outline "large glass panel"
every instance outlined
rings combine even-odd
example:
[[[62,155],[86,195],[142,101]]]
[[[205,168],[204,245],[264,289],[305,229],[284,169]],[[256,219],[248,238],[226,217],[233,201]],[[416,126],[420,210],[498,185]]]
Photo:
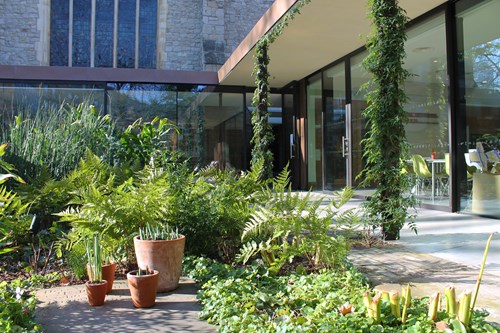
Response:
[[[123,0],[119,1],[118,18],[118,35],[117,58],[117,68],[135,68],[135,33],[136,11],[136,0]]]
[[[368,131],[366,121],[362,114],[367,105],[366,100],[366,91],[363,87],[363,85],[370,80],[370,74],[363,68],[362,63],[363,59],[367,56],[367,52],[363,52],[351,58],[351,148],[353,187],[358,186],[362,180],[357,177],[364,168],[365,162],[363,158],[364,150],[361,144],[361,140],[365,138],[367,131]],[[373,191],[369,188],[372,186],[367,186],[364,190],[358,188],[357,193],[363,195],[368,195]]]
[[[73,25],[72,66],[86,67],[90,66],[90,40],[91,8],[91,0],[73,0]]]
[[[444,12],[408,30],[408,39],[405,45],[407,56],[405,60],[405,68],[412,74],[405,83],[405,91],[409,99],[405,107],[409,119],[409,123],[405,126],[407,138],[411,146],[409,155],[414,157],[408,163],[415,182],[412,191],[421,202],[438,205],[449,206],[449,167],[450,163],[449,146],[448,99],[449,84],[447,80],[446,42],[445,19]]]
[[[140,0],[139,35],[139,68],[156,68],[156,40],[157,18],[157,0]]]
[[[308,80],[307,91],[307,160],[308,182],[308,187],[318,190],[323,190],[322,167],[322,130],[323,126],[322,119],[322,79],[320,74]]]
[[[171,86],[158,84],[108,84],[108,98],[109,112],[117,121],[119,126],[125,128],[139,118],[143,118],[143,121],[150,121],[155,117],[167,118],[175,122],[177,121],[176,113],[177,109],[177,93]]]
[[[50,34],[50,66],[68,66],[68,58],[69,14],[69,1],[51,1],[51,11]]]
[[[245,146],[243,131],[243,95],[234,93],[200,92],[197,98],[192,104],[190,108],[183,109],[179,107],[179,123],[181,127],[191,126],[194,132],[192,136],[193,146],[201,150],[196,153],[200,160],[202,165],[211,163],[216,165],[221,168],[229,168],[240,170],[244,168],[243,163],[244,159],[243,155]],[[196,144],[196,135],[199,135],[199,143]],[[190,119],[192,125],[187,125]]]
[[[346,110],[345,63],[341,63],[323,73],[323,93],[325,97],[324,125],[324,129],[325,181],[324,190],[337,190],[346,186],[346,161],[343,151],[343,139],[346,135]]]
[[[96,19],[95,28],[95,58],[94,67],[113,67],[113,39],[114,5],[114,0],[97,0],[96,2],[95,21]]]
[[[500,165],[494,166],[498,159],[498,153],[493,152],[500,150],[500,21],[497,16],[500,11],[500,0],[482,1],[479,5],[458,11],[457,20],[458,42],[459,49],[458,56],[461,78],[460,90],[458,98],[460,102],[459,114],[464,116],[465,122],[462,127],[458,129],[459,143],[457,161],[459,166],[458,171],[461,199],[461,210],[489,216],[500,217]],[[464,163],[469,164],[466,168]]]

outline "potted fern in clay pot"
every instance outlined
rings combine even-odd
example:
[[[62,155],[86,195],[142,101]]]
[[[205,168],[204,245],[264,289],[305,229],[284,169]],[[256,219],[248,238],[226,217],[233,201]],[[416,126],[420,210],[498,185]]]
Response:
[[[134,246],[137,263],[140,269],[145,270],[148,268],[159,271],[159,279],[157,288],[157,292],[165,292],[173,290],[178,287],[182,266],[185,243],[185,236],[180,234],[168,225],[160,227],[160,226],[153,227],[149,224],[145,227],[139,229],[139,236],[134,237]]]
[[[138,269],[127,273],[127,279],[134,307],[139,308],[146,308],[154,306],[156,303],[156,293],[158,282],[159,274],[157,270],[150,270],[148,266],[145,270]]]
[[[107,291],[108,282],[102,278],[102,255],[101,248],[98,235],[97,234],[93,236],[93,241],[87,243],[87,256],[89,268],[89,279],[86,284],[86,288],[88,299],[89,304],[92,306],[99,306],[104,304]]]

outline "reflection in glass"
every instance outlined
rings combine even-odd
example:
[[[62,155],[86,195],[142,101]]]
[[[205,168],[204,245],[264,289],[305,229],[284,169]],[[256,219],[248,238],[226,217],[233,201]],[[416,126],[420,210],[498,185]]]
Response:
[[[351,138],[352,153],[351,151],[352,163],[353,187],[358,186],[362,180],[358,176],[364,168],[365,162],[363,157],[364,151],[361,141],[365,138],[368,130],[367,127],[366,120],[362,115],[362,113],[366,107],[366,95],[367,91],[362,86],[370,80],[370,74],[363,68],[362,63],[363,59],[368,55],[366,51],[355,56],[351,60],[351,94],[352,98],[351,107],[351,127],[352,131]],[[371,191],[367,190],[364,194],[369,195]],[[357,193],[362,193],[362,191],[358,189]],[[371,186],[366,187],[371,188]]]
[[[449,138],[448,107],[448,97],[449,85],[447,79],[446,37],[444,13],[438,15],[410,29],[407,34],[409,38],[405,44],[407,56],[405,60],[405,67],[412,75],[405,81],[405,89],[408,99],[405,109],[409,121],[405,128],[408,141],[410,145],[410,156],[417,155],[416,162],[408,161],[410,172],[414,172],[413,177],[415,183],[411,191],[422,202],[438,205],[449,206],[450,202],[449,195]],[[419,165],[420,161],[422,166],[413,168],[413,163]]]
[[[317,75],[309,80],[307,87],[307,163],[308,167],[307,171],[308,175],[308,187],[314,189],[323,190],[322,175],[322,102],[322,83],[321,76]]]
[[[136,11],[136,1],[119,1],[118,14],[118,31],[117,68],[135,68],[135,33]]]
[[[325,190],[338,190],[346,186],[346,160],[343,153],[343,139],[346,135],[346,111],[345,64],[342,63],[324,72],[323,77],[323,93],[325,97],[324,128],[325,180]]]
[[[69,1],[51,1],[51,19],[50,26],[51,24],[50,35],[50,66],[68,66],[69,21]]]
[[[460,47],[458,56],[461,79],[459,96],[460,106],[460,111],[464,116],[465,122],[458,132],[458,139],[459,145],[457,158],[459,165],[459,188],[461,196],[460,209],[478,214],[500,217],[500,171],[493,170],[493,158],[482,154],[479,141],[486,152],[500,149],[500,22],[496,14],[500,11],[500,0],[491,0],[463,10],[457,16],[457,30],[462,33],[458,35],[458,43]],[[476,158],[479,152],[480,159]]]
[[[114,0],[100,0],[96,2],[95,23],[96,26],[95,31],[95,67],[113,67],[113,33],[114,11]]]
[[[157,8],[157,0],[141,0],[140,3],[139,32],[139,68],[156,68],[156,46]]]
[[[91,11],[90,0],[73,0],[73,34],[72,57],[72,66],[86,67],[90,66],[90,31]]]

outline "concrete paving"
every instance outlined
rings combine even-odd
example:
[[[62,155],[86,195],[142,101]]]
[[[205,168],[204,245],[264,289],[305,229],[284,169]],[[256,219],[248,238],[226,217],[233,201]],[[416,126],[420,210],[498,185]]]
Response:
[[[157,294],[156,306],[146,309],[137,309],[133,307],[126,279],[115,281],[113,291],[106,296],[106,300],[104,305],[96,307],[88,306],[85,285],[68,286],[39,290],[37,294],[36,321],[41,324],[45,332],[50,333],[68,332],[75,333],[102,332],[135,332],[139,333],[154,332],[217,332],[217,328],[198,318],[201,307],[196,301],[196,288],[193,281],[182,277],[178,289],[172,292]]]
[[[413,295],[419,297],[428,296],[438,291],[443,291],[446,286],[453,284],[459,293],[464,290],[474,290],[475,285],[488,234],[500,231],[500,220],[481,218],[468,215],[445,213],[430,210],[420,209],[418,213],[417,226],[420,234],[415,235],[405,228],[401,234],[401,240],[389,242],[386,246],[357,249],[352,250],[349,257],[357,268],[364,272],[377,288],[387,290],[400,290],[401,286],[411,282]],[[216,332],[217,328],[197,318],[201,307],[196,301],[196,287],[191,280],[182,278],[180,287],[172,293],[158,294],[156,307],[148,309],[135,309],[132,305],[126,281],[115,281],[114,291],[107,296],[106,303],[100,307],[91,307],[87,303],[84,285],[61,287],[37,291],[37,300],[36,319],[48,333],[109,331],[116,332]],[[496,234],[492,242],[477,304],[490,312],[489,321],[500,323],[500,234]],[[354,199],[345,206],[356,209],[362,200]]]

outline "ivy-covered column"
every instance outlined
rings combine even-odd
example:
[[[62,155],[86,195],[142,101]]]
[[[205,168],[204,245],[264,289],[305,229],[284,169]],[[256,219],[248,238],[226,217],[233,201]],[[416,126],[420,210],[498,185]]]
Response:
[[[398,4],[398,0],[369,0],[370,15],[374,28],[367,44],[369,54],[365,59],[363,65],[372,74],[372,78],[368,86],[370,91],[367,95],[368,107],[363,111],[368,123],[369,131],[367,136],[362,142],[365,149],[366,166],[362,174],[365,184],[376,184],[376,192],[365,205],[369,216],[374,226],[381,226],[385,239],[398,239],[400,231],[408,217],[408,208],[414,206],[414,197],[403,196],[403,192],[409,187],[409,176],[403,172],[405,159],[407,159],[408,147],[405,130],[407,115],[403,107],[407,99],[404,89],[404,83],[409,74],[403,67],[405,55],[404,44],[406,40],[405,26],[408,20],[405,12]],[[414,225],[412,221],[409,226],[414,229]]]
[[[267,39],[262,39],[256,44],[255,59],[255,65],[254,72],[256,87],[253,97],[252,103],[255,108],[252,114],[251,122],[253,130],[253,136],[251,142],[253,144],[251,164],[252,168],[260,163],[263,165],[263,178],[268,179],[272,177],[273,163],[273,153],[268,149],[274,138],[271,126],[268,121],[269,115],[268,106],[270,105],[269,86],[269,75],[268,68],[269,60],[268,51],[269,45]]]

